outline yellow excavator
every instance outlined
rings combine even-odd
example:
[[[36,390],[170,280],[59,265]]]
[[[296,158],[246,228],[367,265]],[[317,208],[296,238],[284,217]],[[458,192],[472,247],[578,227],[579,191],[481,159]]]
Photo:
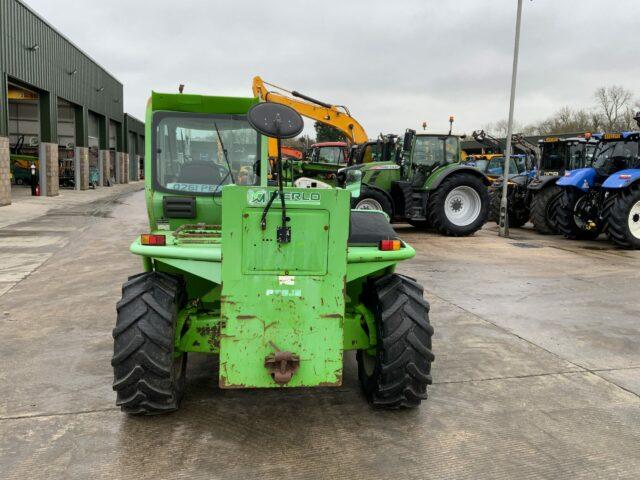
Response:
[[[346,138],[351,145],[365,143],[368,139],[367,133],[357,120],[352,117],[346,106],[329,104],[300,93],[296,91],[291,91],[273,84],[263,81],[261,77],[255,76],[253,80],[253,94],[262,101],[282,104],[291,107],[303,116],[330,126],[340,131]],[[276,141],[269,138],[269,156],[274,157],[277,153]],[[268,90],[270,86],[273,90]]]

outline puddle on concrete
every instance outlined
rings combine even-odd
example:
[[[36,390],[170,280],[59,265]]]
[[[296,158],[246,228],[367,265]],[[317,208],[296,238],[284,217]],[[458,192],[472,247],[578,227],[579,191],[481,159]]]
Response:
[[[543,248],[541,247],[543,246],[534,244],[522,242],[517,242],[515,243],[511,243],[511,245],[519,248]]]

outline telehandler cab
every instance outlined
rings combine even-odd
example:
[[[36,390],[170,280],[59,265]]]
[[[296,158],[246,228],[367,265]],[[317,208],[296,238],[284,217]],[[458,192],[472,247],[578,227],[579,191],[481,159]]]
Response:
[[[350,197],[359,195],[360,171],[340,171],[337,175],[338,188],[301,188],[305,180],[285,185],[279,150],[271,180],[267,179],[267,136],[278,140],[295,135],[302,129],[302,118],[288,106],[258,103],[258,99],[153,93],[147,107],[145,186],[150,231],[132,242],[131,252],[142,257],[144,272],[129,278],[122,288],[122,298],[117,304],[113,363],[117,403],[127,414],[158,414],[178,409],[184,391],[187,353],[218,354],[220,388],[245,388],[337,386],[342,384],[344,351],[356,350],[361,387],[371,403],[388,408],[417,407],[427,396],[427,385],[431,384],[432,333],[422,287],[411,278],[394,273],[395,263],[412,258],[415,250],[398,238],[382,212],[350,211]]]

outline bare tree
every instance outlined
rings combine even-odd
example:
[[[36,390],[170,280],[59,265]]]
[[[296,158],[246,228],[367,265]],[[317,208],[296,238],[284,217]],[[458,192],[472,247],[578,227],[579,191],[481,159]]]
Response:
[[[597,89],[594,95],[597,103],[597,108],[603,119],[604,128],[610,131],[619,130],[625,127],[623,117],[627,110],[630,109],[633,96],[632,91],[628,90],[621,86],[617,85],[607,87],[601,87]]]

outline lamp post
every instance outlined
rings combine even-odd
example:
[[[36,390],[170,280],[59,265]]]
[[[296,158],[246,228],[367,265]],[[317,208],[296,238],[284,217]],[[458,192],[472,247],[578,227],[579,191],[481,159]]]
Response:
[[[509,173],[509,166],[511,154],[511,142],[516,85],[520,35],[520,31],[522,8],[522,0],[518,0],[516,23],[514,51],[512,73],[509,113],[508,119],[505,158],[503,173],[502,196],[500,206],[499,231],[499,236],[508,237],[509,233],[507,209],[507,197]]]

